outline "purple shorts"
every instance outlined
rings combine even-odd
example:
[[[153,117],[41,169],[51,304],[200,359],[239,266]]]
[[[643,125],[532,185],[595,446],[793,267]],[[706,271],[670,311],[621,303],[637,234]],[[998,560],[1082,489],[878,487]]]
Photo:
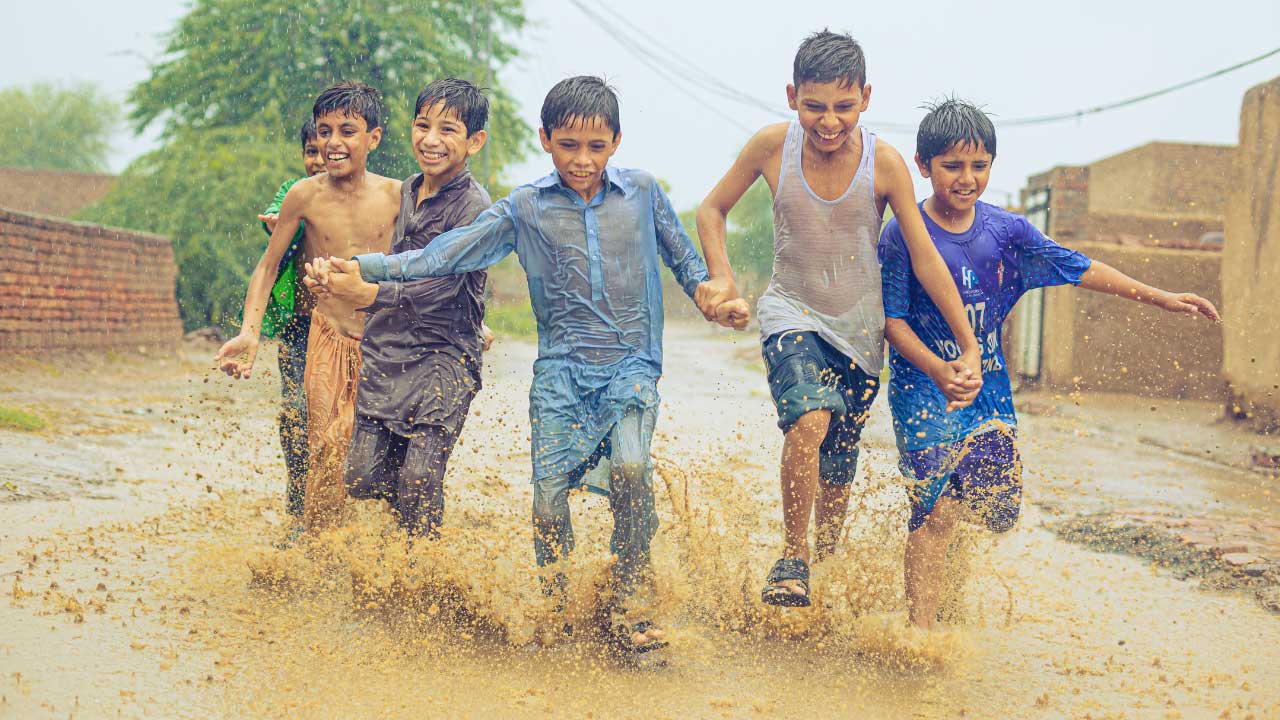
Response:
[[[908,530],[913,531],[921,527],[941,496],[950,497],[964,503],[992,532],[1003,532],[1012,528],[1018,519],[1021,501],[1021,466],[1013,428],[989,431],[969,437],[957,443],[916,451],[900,452],[900,468],[912,483],[909,492],[912,509]]]

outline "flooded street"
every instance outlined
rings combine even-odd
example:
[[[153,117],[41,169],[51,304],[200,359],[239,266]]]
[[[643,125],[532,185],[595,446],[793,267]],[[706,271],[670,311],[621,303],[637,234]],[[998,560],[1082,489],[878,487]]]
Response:
[[[0,717],[443,717],[1280,718],[1280,618],[1246,592],[1210,589],[1144,559],[1067,542],[1053,527],[1078,515],[1149,512],[1172,518],[1280,530],[1277,480],[1219,461],[1214,451],[1232,442],[1206,406],[1117,398],[1022,397],[1025,501],[1020,525],[997,541],[974,532],[951,555],[957,578],[946,606],[958,629],[929,639],[907,632],[901,573],[907,511],[885,398],[875,404],[842,551],[814,569],[814,608],[793,611],[761,605],[758,593],[781,540],[777,462],[782,445],[754,337],[673,322],[667,329],[663,404],[653,451],[661,528],[654,545],[663,621],[673,642],[660,658],[632,665],[611,659],[591,632],[595,582],[607,569],[608,510],[603,498],[578,494],[572,502],[579,547],[571,565],[572,605],[555,618],[539,592],[531,548],[527,395],[534,344],[504,337],[486,357],[484,384],[448,471],[445,532],[437,542],[409,547],[385,515],[367,503],[353,508],[344,527],[285,552],[271,546],[284,532],[284,469],[275,432],[278,392],[273,353],[264,352],[253,380],[238,385],[207,368],[213,348],[189,342],[177,357],[99,357],[49,364],[26,360],[0,374],[3,402],[32,409],[49,422],[41,433],[0,432]]]

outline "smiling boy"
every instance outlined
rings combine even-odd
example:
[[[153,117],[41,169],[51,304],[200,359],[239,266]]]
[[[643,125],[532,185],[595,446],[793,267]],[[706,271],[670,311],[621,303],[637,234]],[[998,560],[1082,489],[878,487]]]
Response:
[[[541,112],[540,142],[556,169],[548,176],[520,187],[479,216],[475,223],[440,236],[425,249],[391,256],[364,255],[351,262],[330,258],[339,274],[308,267],[309,287],[315,278],[337,293],[366,281],[407,280],[480,270],[515,252],[525,270],[538,331],[538,352],[530,391],[534,545],[538,565],[555,565],[575,546],[567,495],[596,465],[607,460],[610,473],[609,502],[614,521],[610,547],[617,560],[612,569],[618,600],[607,631],[615,648],[626,653],[642,652],[666,645],[649,615],[645,598],[651,589],[650,544],[657,528],[649,449],[658,412],[657,382],[662,370],[663,305],[660,263],[667,265],[690,298],[707,276],[706,268],[656,179],[648,172],[606,166],[621,141],[618,101],[613,91],[600,78],[581,76],[560,81],[546,96]],[[722,323],[745,325],[748,309],[741,301],[718,308]],[[564,587],[558,574],[549,589]]]
[[[722,301],[739,296],[725,248],[727,214],[756,179],[763,176],[773,194],[775,264],[772,279],[756,305],[768,378],[784,439],[781,466],[784,542],[783,556],[773,565],[762,593],[763,603],[785,606],[809,607],[809,520],[815,515],[817,560],[833,554],[848,510],[850,484],[855,478],[861,432],[878,389],[883,357],[884,317],[876,245],[886,205],[901,221],[916,273],[959,340],[963,354],[931,376],[956,407],[965,405],[976,392],[979,348],[941,258],[930,243],[916,207],[912,179],[898,151],[858,124],[871,96],[861,47],[850,36],[824,31],[806,37],[794,58],[793,83],[786,88],[789,107],[798,114],[794,121],[766,126],[750,139],[738,159],[698,208],[698,231],[712,279],[695,296],[705,316]]]
[[[483,270],[406,282],[390,280],[360,284],[354,296],[355,304],[368,314],[361,346],[363,365],[356,401],[355,427],[348,452],[345,484],[351,498],[386,500],[411,536],[429,535],[443,521],[445,468],[464,423],[469,405],[481,384],[481,356],[487,345],[483,323],[485,275]],[[479,89],[465,80],[446,78],[428,84],[417,97],[410,141],[421,171],[403,182],[391,253],[427,248],[441,233],[469,224],[490,205],[489,195],[470,174],[467,163],[485,144],[489,101]]]
[[[342,83],[322,91],[312,110],[326,172],[297,182],[287,193],[267,247],[250,280],[244,308],[241,333],[223,345],[213,360],[218,367],[232,377],[248,379],[255,361],[263,315],[280,262],[300,224],[304,227],[303,249],[307,258],[343,256],[388,249],[399,208],[401,183],[366,171],[367,154],[378,146],[382,134],[378,94],[371,87],[358,83]],[[359,343],[365,319],[348,300],[330,297],[320,299],[312,311],[304,383],[308,412],[309,469],[304,504],[304,525],[311,530],[333,525],[346,494],[342,482],[345,453],[351,433],[360,361]]]
[[[935,626],[944,559],[958,520],[970,519],[999,534],[1013,528],[1019,516],[1022,484],[1011,386],[1002,352],[1002,323],[1024,292],[1039,287],[1070,284],[1149,304],[1171,312],[1199,315],[1217,322],[1219,315],[1210,301],[1190,293],[1175,294],[1143,284],[1105,264],[1053,242],[1021,216],[979,201],[988,183],[996,151],[996,133],[990,120],[980,109],[960,100],[949,100],[932,107],[918,130],[916,160],[921,175],[930,180],[934,193],[920,205],[928,232],[963,300],[972,327],[982,339],[983,387],[969,407],[946,413],[947,400],[927,378],[958,354],[954,339],[933,301],[920,289],[897,217],[886,225],[879,241],[887,335],[891,344],[889,397],[900,454],[900,468],[910,482],[911,510],[904,571],[911,624],[927,630]]]

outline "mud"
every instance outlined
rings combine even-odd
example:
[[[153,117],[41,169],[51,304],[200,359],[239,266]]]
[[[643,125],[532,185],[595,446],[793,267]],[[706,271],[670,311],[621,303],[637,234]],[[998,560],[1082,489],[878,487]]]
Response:
[[[1196,467],[1152,449],[1081,438],[1089,423],[1061,418],[1024,427],[1027,505],[1020,525],[998,541],[971,531],[951,554],[955,577],[946,610],[954,629],[925,639],[905,629],[901,575],[906,509],[883,399],[876,404],[841,552],[814,569],[814,609],[769,609],[758,602],[759,587],[781,539],[776,466],[780,443],[753,339],[677,324],[668,328],[663,412],[654,449],[662,528],[654,546],[660,601],[657,617],[669,630],[672,647],[638,664],[611,657],[596,635],[597,585],[607,571],[608,511],[602,499],[581,494],[572,500],[579,548],[571,564],[571,606],[554,615],[538,590],[530,543],[526,402],[532,344],[504,339],[486,359],[485,384],[449,469],[446,527],[438,542],[410,544],[374,504],[352,504],[343,527],[286,551],[271,547],[284,531],[283,472],[275,436],[276,388],[269,372],[237,386],[208,372],[202,345],[177,358],[82,359],[61,370],[26,364],[0,375],[4,403],[40,407],[57,421],[43,435],[1,434],[7,474],[18,488],[35,486],[36,452],[63,459],[66,476],[96,479],[85,487],[47,473],[40,482],[49,492],[0,501],[0,716],[7,717],[970,717],[1280,717],[1280,622],[1249,597],[1211,592],[1142,561],[1065,542],[1045,525],[1063,518],[1040,508],[1117,504],[1116,496],[1163,494],[1149,487],[1129,489],[1125,468],[1173,463],[1191,492],[1214,496],[1224,479],[1195,483]],[[1086,444],[1093,467],[1063,453]],[[1221,492],[1226,510],[1241,500]]]

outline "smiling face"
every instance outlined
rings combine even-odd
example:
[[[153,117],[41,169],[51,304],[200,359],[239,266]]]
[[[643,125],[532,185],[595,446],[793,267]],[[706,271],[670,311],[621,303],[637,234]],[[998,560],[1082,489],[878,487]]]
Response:
[[[595,116],[588,118],[576,118],[568,125],[552,129],[549,137],[544,129],[539,128],[539,136],[543,149],[551,155],[562,182],[588,202],[599,192],[602,186],[602,175],[608,161],[616,151],[620,143],[621,135],[613,130],[602,117]]]
[[[988,184],[993,158],[982,143],[959,142],[954,144],[943,152],[931,158],[927,166],[922,163],[917,154],[916,161],[922,175],[931,180],[934,208],[948,216],[963,217],[970,214]]]
[[[843,147],[849,136],[856,129],[861,114],[868,106],[872,86],[854,87],[837,80],[825,83],[805,82],[798,87],[788,85],[787,90],[789,106],[798,112],[798,120],[805,132],[806,141],[814,150],[824,153],[831,153]]]
[[[325,160],[320,148],[319,142],[317,138],[311,138],[303,145],[302,154],[305,172],[308,177],[316,175],[325,171]]]
[[[411,133],[411,142],[417,162],[423,174],[435,181],[446,182],[458,174],[465,166],[468,158],[476,154],[483,147],[487,136],[483,129],[468,136],[467,127],[453,110],[447,109],[443,100],[428,107],[424,107],[415,118]]]
[[[368,154],[379,144],[382,132],[381,128],[368,129],[366,121],[361,116],[338,110],[326,113],[316,118],[317,136],[321,154],[325,162],[325,169],[332,178],[344,178],[365,170]]]

